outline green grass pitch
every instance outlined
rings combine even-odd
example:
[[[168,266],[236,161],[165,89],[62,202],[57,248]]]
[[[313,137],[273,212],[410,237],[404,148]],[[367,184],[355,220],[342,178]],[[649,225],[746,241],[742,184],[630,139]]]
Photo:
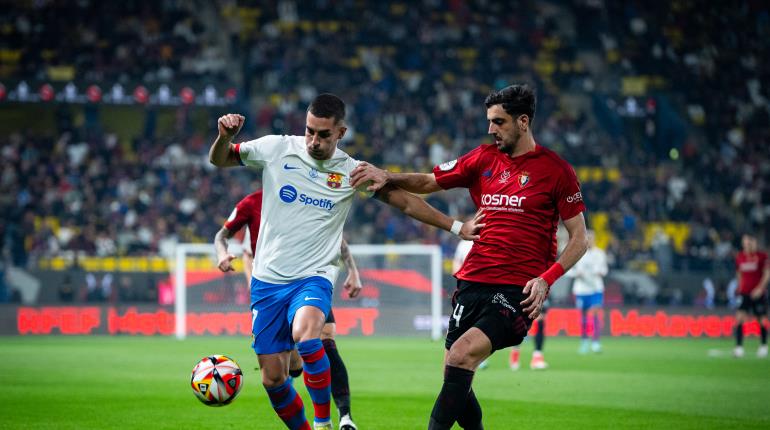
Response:
[[[256,360],[247,338],[217,337],[194,337],[181,342],[171,338],[109,337],[0,337],[0,357],[5,369],[0,397],[0,429],[283,429],[259,382]],[[727,429],[770,428],[770,360],[755,359],[756,338],[747,339],[747,357],[739,360],[730,357],[731,340],[674,339],[605,339],[603,354],[579,356],[576,339],[552,338],[546,342],[546,358],[551,367],[544,371],[530,371],[527,366],[532,347],[530,342],[522,346],[522,370],[512,373],[507,367],[507,350],[493,355],[489,369],[477,372],[473,385],[483,407],[485,428],[494,430],[526,428],[543,429],[604,428],[621,429]],[[441,383],[443,344],[416,339],[338,338],[338,345],[350,373],[353,415],[361,429],[425,429],[432,405]],[[245,372],[245,386],[233,404],[218,408],[206,407],[195,399],[189,386],[190,370],[202,356],[221,352],[237,360]],[[301,382],[294,383],[304,399],[308,415],[312,414],[312,405]]]

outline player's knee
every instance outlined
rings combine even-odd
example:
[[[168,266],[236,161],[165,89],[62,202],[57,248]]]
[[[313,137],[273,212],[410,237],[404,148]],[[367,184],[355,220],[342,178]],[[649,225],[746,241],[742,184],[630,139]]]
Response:
[[[320,330],[314,329],[309,325],[303,325],[295,328],[292,332],[292,336],[295,343],[303,342],[314,339],[318,339],[321,335]]]
[[[267,388],[272,388],[280,386],[286,381],[287,375],[282,372],[270,372],[263,369],[262,376],[262,384]]]
[[[335,336],[335,329],[334,324],[330,323],[328,323],[324,325],[324,326],[321,333],[321,339],[322,341],[329,340],[334,340]]]
[[[472,344],[469,339],[460,338],[451,347],[447,355],[446,364],[454,367],[458,367],[466,369],[474,369],[478,363],[482,361],[485,357],[483,353],[474,349]]]

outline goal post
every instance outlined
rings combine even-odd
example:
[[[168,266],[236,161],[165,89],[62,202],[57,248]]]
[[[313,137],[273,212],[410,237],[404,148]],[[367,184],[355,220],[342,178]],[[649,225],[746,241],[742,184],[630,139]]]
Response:
[[[400,245],[392,244],[394,245],[350,245],[350,250],[354,257],[361,255],[424,255],[430,257],[431,302],[431,339],[435,341],[441,339],[443,330],[442,321],[442,257],[441,248],[437,245],[404,244]]]
[[[184,339],[187,334],[187,284],[186,282],[187,256],[193,254],[210,254],[216,256],[213,244],[191,243],[183,243],[176,246],[175,261],[174,270],[175,274],[174,279],[174,300],[175,322],[175,332],[177,339]]]
[[[424,272],[429,284],[429,305],[425,305],[424,311],[430,315],[430,338],[437,341],[442,337],[444,325],[442,311],[442,255],[441,248],[437,245],[405,244],[363,244],[361,245],[350,245],[350,251],[357,261],[364,282],[366,282],[368,268],[365,260],[369,259],[394,260],[397,269],[401,263],[408,266],[419,259],[424,260],[426,264],[420,264],[420,272]],[[213,244],[203,244],[181,243],[176,246],[174,266],[174,296],[175,334],[177,339],[184,339],[188,334],[188,259],[194,256],[204,256],[211,260],[211,267],[216,271],[215,250]],[[230,249],[233,254],[240,255],[240,250]],[[245,313],[248,309],[241,308]],[[387,309],[382,310],[386,313]]]

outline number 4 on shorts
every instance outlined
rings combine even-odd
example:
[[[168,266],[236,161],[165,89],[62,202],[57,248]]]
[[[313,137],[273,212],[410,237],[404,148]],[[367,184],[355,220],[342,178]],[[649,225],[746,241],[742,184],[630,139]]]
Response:
[[[460,320],[464,309],[464,305],[457,304],[454,310],[452,315],[453,319],[455,319],[456,323],[457,324],[455,325],[459,327],[460,323]]]

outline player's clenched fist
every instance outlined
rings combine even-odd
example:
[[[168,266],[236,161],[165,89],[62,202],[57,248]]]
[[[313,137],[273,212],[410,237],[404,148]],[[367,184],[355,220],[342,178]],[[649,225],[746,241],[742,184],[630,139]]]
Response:
[[[240,130],[245,122],[245,117],[239,114],[225,114],[218,119],[218,131],[220,136],[229,140],[230,139],[237,135]]]

